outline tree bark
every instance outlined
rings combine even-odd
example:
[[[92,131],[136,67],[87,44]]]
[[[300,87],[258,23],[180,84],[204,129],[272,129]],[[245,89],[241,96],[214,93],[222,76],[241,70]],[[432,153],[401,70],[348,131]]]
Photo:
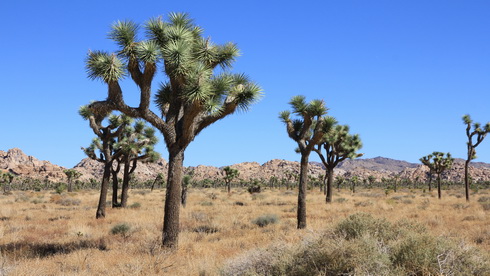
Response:
[[[110,180],[111,172],[112,162],[109,162],[104,165],[104,170],[103,177],[101,185],[101,190],[100,194],[99,201],[96,213],[96,219],[103,218],[105,218],[106,203],[108,188]]]
[[[441,199],[441,185],[440,174],[438,174],[437,179],[437,185],[438,195],[438,199]]]
[[[306,218],[306,194],[307,182],[308,164],[309,154],[302,154],[301,160],[300,171],[299,187],[298,198],[297,221],[298,221],[297,226],[298,229],[303,229],[307,227]]]
[[[326,201],[327,203],[331,203],[332,201],[332,185],[334,178],[333,180],[333,175],[334,169],[332,168],[327,168],[328,172],[328,176],[326,190]]]
[[[114,170],[111,165],[112,180],[113,184],[112,186],[113,190],[112,197],[112,208],[116,208],[121,206],[119,202],[118,201],[118,188],[119,184],[118,179],[118,173],[120,168],[120,164],[117,160],[117,168]]]
[[[169,163],[167,185],[164,213],[163,234],[162,243],[164,247],[176,249],[178,245],[179,225],[179,215],[181,200],[181,195],[183,172],[184,149],[180,148],[169,148]]]
[[[469,202],[470,200],[470,195],[469,188],[470,190],[469,177],[469,166],[470,160],[466,160],[465,163],[465,180],[464,178],[465,184],[465,191],[466,201]]]
[[[181,202],[183,207],[186,207],[187,197],[187,193],[188,189],[187,185],[183,185],[185,186],[182,186],[182,195]]]
[[[68,192],[72,192],[73,188],[72,190],[72,179],[70,178],[68,178]]]
[[[231,181],[227,183],[227,189],[229,196],[231,194]]]
[[[122,191],[121,196],[121,204],[120,204],[122,208],[126,208],[127,206],[128,197],[129,183],[131,178],[130,169],[130,162],[129,158],[125,158],[127,159],[124,164]]]
[[[429,184],[428,182],[429,188],[429,192],[433,191],[432,190],[432,184],[431,186],[432,182],[431,184],[432,180],[432,172],[429,172]]]

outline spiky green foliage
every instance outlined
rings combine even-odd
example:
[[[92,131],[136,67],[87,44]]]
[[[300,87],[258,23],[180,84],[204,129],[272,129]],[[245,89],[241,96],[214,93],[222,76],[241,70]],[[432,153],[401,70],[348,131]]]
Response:
[[[306,189],[308,178],[308,158],[315,145],[319,143],[325,133],[330,122],[324,116],[328,110],[322,100],[314,100],[308,103],[303,95],[293,96],[289,103],[293,111],[283,111],[279,113],[279,119],[286,125],[286,129],[289,137],[297,143],[297,147],[296,152],[301,153],[298,201],[298,209],[297,213],[298,221],[298,228],[306,228]],[[296,115],[296,118],[290,118],[292,114]]]
[[[238,177],[240,173],[238,170],[239,169],[232,168],[228,166],[226,166],[223,170],[225,174],[223,178],[228,188],[228,193],[232,192],[231,191],[231,182]]]
[[[444,157],[444,153],[436,151],[430,154],[419,159],[425,165],[433,172],[437,174],[438,196],[441,199],[441,174],[445,171],[451,168],[454,160],[449,152]]]
[[[467,144],[468,150],[468,160],[472,160],[477,158],[475,148],[483,141],[486,136],[490,131],[490,122],[488,122],[483,128],[480,123],[474,123],[469,114],[463,116],[463,121],[466,126],[466,133],[468,140]]]
[[[101,116],[106,115],[112,111],[117,110],[129,116],[143,119],[151,124],[162,133],[169,152],[169,171],[166,191],[163,244],[169,247],[176,247],[179,228],[179,212],[183,161],[185,149],[201,131],[217,121],[239,110],[247,111],[262,95],[260,87],[242,74],[231,74],[229,70],[240,52],[233,42],[218,46],[202,36],[203,30],[185,13],[170,13],[165,21],[162,17],[153,18],[141,26],[128,21],[114,23],[109,38],[114,40],[119,47],[116,54],[95,54],[90,51],[87,60],[88,78],[101,79],[108,84],[108,99],[90,104],[90,110]],[[137,107],[130,107],[124,102],[122,89],[119,82],[125,74],[129,75],[139,88],[141,101]],[[150,103],[152,96],[152,82],[160,65],[166,77],[160,88],[153,96],[158,110],[154,111],[150,110]],[[144,38],[139,40],[138,29],[144,29]],[[226,71],[221,74],[215,74],[218,67]]]
[[[328,177],[325,189],[327,202],[332,202],[332,189],[334,168],[341,162],[347,159],[354,159],[363,155],[356,152],[362,147],[362,143],[358,134],[352,135],[349,132],[349,125],[338,125],[335,118],[328,116],[324,118],[323,130],[324,135],[319,143],[312,149],[317,153],[326,169],[326,173],[325,177]],[[325,156],[322,152],[322,149],[325,153]]]
[[[335,166],[339,163],[346,159],[354,159],[363,155],[356,152],[362,147],[362,143],[358,134],[352,135],[349,132],[349,125],[332,125],[331,130],[326,132],[322,140],[322,143],[317,146],[318,151],[320,155],[322,147],[326,152],[325,165],[336,167]],[[331,118],[330,121],[334,121]]]
[[[474,123],[469,114],[467,114],[462,117],[463,122],[466,126],[466,134],[468,139],[467,144],[467,158],[465,164],[465,187],[466,199],[468,202],[470,198],[469,187],[469,177],[470,179],[469,170],[469,165],[471,161],[477,158],[476,153],[476,147],[483,141],[486,136],[490,131],[490,121],[482,128],[480,123]]]

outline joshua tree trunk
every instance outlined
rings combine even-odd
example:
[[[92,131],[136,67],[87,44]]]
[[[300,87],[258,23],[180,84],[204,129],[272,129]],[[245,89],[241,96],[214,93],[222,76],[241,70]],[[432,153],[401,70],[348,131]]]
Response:
[[[118,201],[118,188],[119,184],[118,177],[118,173],[120,169],[120,164],[117,160],[117,167],[114,171],[114,169],[111,169],[113,185],[112,202],[112,208],[116,208],[121,206],[119,202]]]
[[[334,180],[333,177],[333,168],[327,168],[328,173],[328,177],[326,189],[326,201],[327,203],[331,203],[332,201],[332,184]]]
[[[121,198],[121,206],[122,208],[126,208],[127,206],[128,197],[129,183],[131,178],[130,169],[130,160],[126,160],[124,164],[124,169],[122,189]]]
[[[187,185],[183,185],[185,186],[182,186],[182,195],[181,202],[183,207],[186,207],[187,197],[187,193],[188,189]]]
[[[470,195],[469,190],[470,186],[469,179],[469,165],[471,160],[466,160],[465,163],[465,180],[464,178],[465,184],[465,191],[466,201],[469,202],[470,200]]]
[[[109,183],[110,181],[112,162],[105,163],[103,177],[101,185],[101,189],[99,201],[98,206],[96,213],[96,219],[103,218],[105,217],[106,201]]]
[[[431,186],[432,178],[432,172],[429,172],[429,184],[428,182],[429,188],[429,192],[433,191],[432,190],[432,184]]]
[[[438,174],[437,179],[437,185],[438,195],[438,199],[441,199],[441,183],[440,174]]]
[[[306,196],[307,180],[308,164],[309,154],[302,154],[301,160],[300,175],[299,184],[298,203],[297,218],[298,222],[297,227],[298,229],[302,229],[306,228]]]
[[[164,212],[163,239],[163,246],[170,248],[176,248],[178,244],[179,224],[179,210],[181,202],[181,194],[183,173],[184,149],[177,146],[169,147],[169,158],[168,179]]]
[[[323,179],[323,190],[325,197],[327,194],[327,181],[329,177],[328,175],[328,171],[326,171]]]
[[[227,183],[227,189],[229,196],[231,194],[231,181]]]

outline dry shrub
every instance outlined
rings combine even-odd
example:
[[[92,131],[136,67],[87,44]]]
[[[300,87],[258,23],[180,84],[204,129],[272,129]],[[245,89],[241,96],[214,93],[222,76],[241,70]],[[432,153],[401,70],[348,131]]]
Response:
[[[6,256],[14,257],[31,258],[42,258],[51,256],[57,254],[67,254],[77,250],[92,248],[102,250],[107,250],[106,242],[102,239],[92,240],[84,239],[67,243],[32,243],[27,241],[17,242],[0,245],[0,251]]]
[[[486,253],[473,248],[461,242],[455,242],[446,238],[432,236],[426,233],[425,227],[403,220],[392,224],[384,219],[377,219],[368,214],[361,213],[350,216],[338,224],[334,228],[315,238],[292,247],[279,250],[273,247],[266,249],[252,251],[227,263],[222,270],[222,275],[449,275],[490,275],[490,261]]]

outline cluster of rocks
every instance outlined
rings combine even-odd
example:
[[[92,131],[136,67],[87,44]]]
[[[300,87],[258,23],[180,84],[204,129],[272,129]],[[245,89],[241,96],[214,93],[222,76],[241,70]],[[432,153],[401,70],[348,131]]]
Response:
[[[414,181],[427,181],[428,170],[425,166],[382,157],[353,160],[345,161],[337,167],[334,174],[348,177],[355,176],[365,180],[372,175],[378,181],[396,176]],[[63,171],[65,168],[46,161],[41,161],[25,154],[18,148],[14,148],[5,152],[0,150],[0,171],[9,171],[17,175],[41,179],[48,179],[52,181],[66,181],[66,177]],[[240,172],[239,180],[249,181],[254,179],[267,180],[275,176],[278,180],[285,179],[293,180],[299,173],[299,162],[275,159],[262,164],[255,162],[244,162],[229,166],[236,169]],[[154,163],[139,163],[135,172],[135,177],[141,181],[154,180],[160,172],[166,177],[169,164],[163,158]],[[103,165],[95,160],[84,158],[73,168],[82,173],[81,180],[101,179],[103,171]],[[215,180],[223,178],[224,174],[223,168],[201,165],[193,167],[186,167],[185,173],[192,173],[196,181],[206,179]],[[490,164],[482,163],[475,163],[470,168],[471,175],[474,181],[490,181]],[[464,175],[464,160],[456,159],[452,169],[443,174],[443,178],[451,181],[462,182]],[[321,179],[325,172],[323,164],[312,162],[309,166],[309,177]]]

